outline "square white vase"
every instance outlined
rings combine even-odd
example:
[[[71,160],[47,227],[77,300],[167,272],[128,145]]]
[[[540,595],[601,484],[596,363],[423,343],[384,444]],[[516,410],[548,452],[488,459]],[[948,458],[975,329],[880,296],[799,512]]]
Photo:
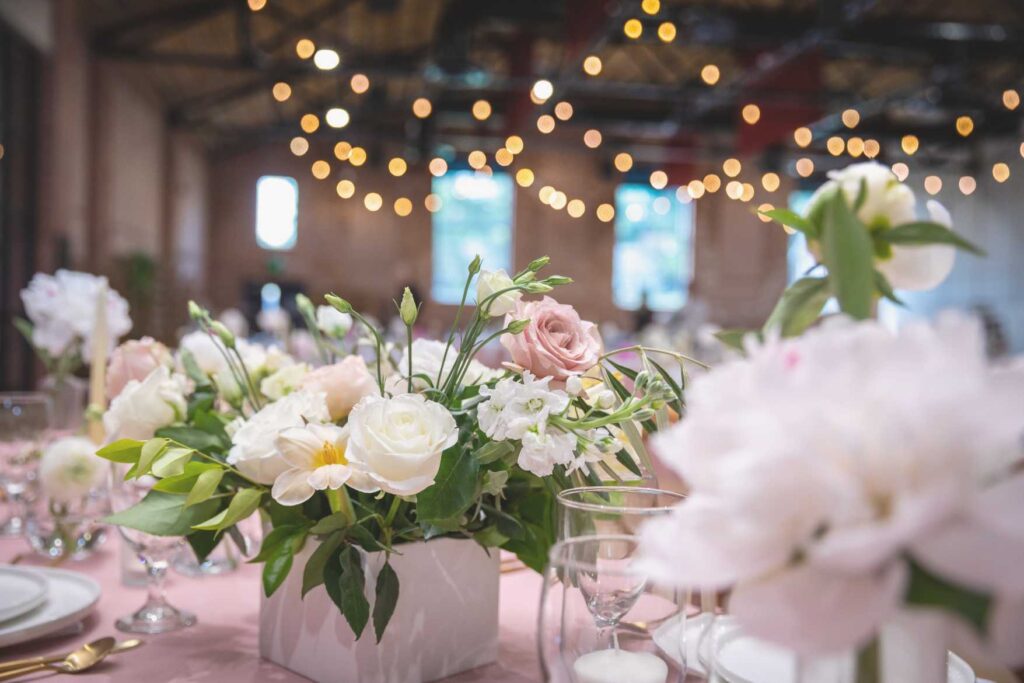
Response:
[[[498,660],[499,551],[487,552],[472,540],[445,538],[396,546],[398,553],[391,555],[391,564],[399,579],[400,589],[396,609],[379,645],[376,641],[371,618],[359,641],[321,584],[301,599],[302,574],[307,559],[315,547],[315,541],[308,541],[284,582],[271,598],[262,597],[260,616],[260,656],[319,683],[427,683]],[[364,554],[365,590],[372,612],[377,574],[384,561],[384,553]]]

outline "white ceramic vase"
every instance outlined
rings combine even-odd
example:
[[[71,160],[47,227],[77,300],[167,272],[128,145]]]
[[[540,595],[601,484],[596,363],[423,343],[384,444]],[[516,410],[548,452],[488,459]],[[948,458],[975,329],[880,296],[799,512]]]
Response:
[[[301,599],[302,572],[315,544],[310,541],[296,558],[287,579],[272,597],[262,599],[260,618],[260,653],[264,658],[320,683],[347,681],[363,683],[427,683],[497,660],[498,634],[499,554],[495,549],[489,555],[472,540],[446,538],[397,546],[390,562],[399,578],[400,590],[396,609],[380,644],[376,643],[371,622],[357,642],[349,626],[321,584]],[[383,553],[363,554],[367,597],[372,608],[377,574],[384,561]]]

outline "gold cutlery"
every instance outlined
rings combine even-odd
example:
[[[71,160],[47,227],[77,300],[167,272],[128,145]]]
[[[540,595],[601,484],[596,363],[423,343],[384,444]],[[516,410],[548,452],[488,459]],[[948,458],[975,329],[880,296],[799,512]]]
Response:
[[[84,645],[63,657],[43,657],[4,663],[4,671],[0,673],[0,681],[7,681],[31,673],[48,669],[62,673],[78,673],[90,668],[102,661],[109,654],[135,648],[143,643],[134,639],[118,644],[112,637],[105,637]],[[19,668],[10,668],[15,665]]]

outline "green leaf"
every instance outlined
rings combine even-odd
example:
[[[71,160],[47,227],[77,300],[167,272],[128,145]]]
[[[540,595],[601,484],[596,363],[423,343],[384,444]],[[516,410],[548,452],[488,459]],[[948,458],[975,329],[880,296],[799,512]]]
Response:
[[[725,329],[714,333],[714,335],[721,343],[730,348],[740,351],[744,351],[743,340],[752,331],[740,329]]]
[[[681,415],[684,405],[683,386],[664,368],[660,364],[653,360],[649,360],[650,365],[655,369],[662,378],[671,388],[675,397],[676,409]],[[685,375],[680,362],[680,376],[685,382]]]
[[[603,374],[607,383],[618,397],[620,400],[624,401],[628,400],[632,393],[615,377],[613,373],[609,372],[606,368],[602,368]]]
[[[134,472],[134,477],[139,477],[148,473],[158,456],[160,456],[168,444],[168,440],[163,438],[155,438],[149,440],[142,446],[140,456]]]
[[[931,608],[937,608],[954,614],[965,620],[983,637],[987,633],[989,613],[992,605],[992,596],[949,582],[934,574],[912,560],[910,566],[910,576],[904,600],[907,604]]]
[[[201,563],[206,560],[209,555],[216,547],[220,541],[220,537],[217,533],[208,531],[195,531],[186,536],[186,539],[196,556],[197,560]]]
[[[417,516],[420,523],[430,523],[460,515],[468,509],[475,499],[477,492],[479,464],[467,447],[457,444],[444,452],[434,484],[417,495]]]
[[[224,475],[225,470],[215,467],[202,472],[197,478],[193,487],[186,498],[185,506],[190,506],[200,503],[210,498],[216,491]]]
[[[484,528],[474,533],[473,539],[485,548],[504,546],[510,539],[499,532],[496,525],[492,525]]]
[[[323,569],[323,581],[325,589],[334,604],[338,607],[339,611],[344,612],[341,585],[342,573],[341,552],[348,547],[335,551],[328,557]]]
[[[513,444],[507,441],[491,441],[486,443],[475,451],[473,455],[479,464],[486,465],[494,462],[500,460],[510,454],[515,450]]]
[[[15,317],[12,322],[14,326],[30,345],[35,349],[35,344],[33,340],[33,325],[27,320],[21,317]]]
[[[180,495],[158,491],[150,491],[141,501],[132,507],[110,515],[103,520],[107,523],[135,529],[158,536],[185,536],[191,533],[194,525],[211,516],[217,509],[220,501],[212,500],[188,508],[184,507],[185,497]]]
[[[99,449],[96,453],[99,456],[112,462],[133,464],[137,462],[140,456],[142,448],[145,442],[132,439],[120,439]]]
[[[370,613],[369,604],[365,596],[365,578],[361,563],[361,556],[354,546],[349,545],[342,550],[339,557],[339,562],[342,571],[339,583],[340,593],[341,609],[357,640],[361,635],[369,619]]]
[[[783,337],[790,337],[799,335],[817,320],[830,295],[827,278],[805,277],[793,283],[785,291],[764,325],[763,332],[767,333],[770,329],[779,329]]]
[[[218,465],[212,463],[198,462],[193,461],[185,464],[183,473],[178,475],[159,480],[152,489],[171,493],[186,494],[190,492],[194,486],[199,476],[205,471],[213,469],[220,469]]]
[[[354,525],[347,528],[345,532],[346,538],[368,552],[384,551],[388,550],[369,530],[362,526],[358,525]]]
[[[222,442],[218,436],[196,428],[187,426],[170,426],[157,430],[156,435],[160,437],[166,437],[188,447],[207,454],[219,451],[224,449]]]
[[[865,319],[871,317],[874,289],[873,247],[871,237],[863,223],[852,213],[842,193],[837,192],[827,202],[821,236],[823,263],[828,269],[830,283],[842,311],[857,319]]]
[[[637,371],[614,361],[609,358],[605,361],[614,367],[619,372],[630,379],[635,380],[638,374]]]
[[[802,216],[788,209],[782,208],[778,208],[764,211],[759,211],[760,214],[764,215],[781,224],[802,232],[812,237],[816,237],[816,231],[812,223]]]
[[[875,285],[879,292],[887,299],[901,306],[905,305],[903,301],[899,299],[885,275],[876,269],[874,275],[875,281]]]
[[[287,576],[292,566],[295,554],[300,550],[308,532],[307,527],[285,527],[278,529],[274,529],[264,542],[265,547],[268,541],[272,541],[272,546],[266,557],[262,575],[262,581],[265,595],[269,597],[276,591]],[[275,532],[282,531],[278,539],[271,539]],[[265,548],[261,548],[260,556],[264,554]]]
[[[307,561],[303,572],[302,597],[315,587],[325,582],[325,568],[332,557],[336,557],[336,552],[342,541],[342,535],[335,532],[320,542]]]
[[[373,620],[376,640],[379,644],[396,606],[399,593],[399,579],[390,564],[386,562],[382,567],[377,577],[375,593],[375,602],[373,610]]]
[[[185,470],[185,466],[192,456],[195,451],[190,448],[175,446],[169,446],[156,460],[152,466],[152,474],[160,478],[164,478],[181,475]]]
[[[194,381],[198,386],[210,385],[210,379],[202,371],[199,367],[192,353],[186,349],[182,348],[179,353],[184,369],[188,377]]]
[[[311,529],[311,533],[315,535],[320,535],[332,533],[332,532],[347,528],[350,524],[349,518],[347,512],[341,511],[332,514],[319,520]]]
[[[638,477],[643,477],[643,473],[638,465],[631,456],[625,449],[621,449],[616,454],[617,461],[625,467],[632,473]]]
[[[922,221],[903,224],[878,233],[878,237],[890,244],[899,245],[912,245],[947,244],[983,257],[986,253],[975,245],[943,225],[938,223]]]
[[[250,516],[258,507],[263,494],[262,490],[253,488],[245,488],[239,490],[234,496],[226,509],[199,524],[194,525],[194,529],[220,531]]]

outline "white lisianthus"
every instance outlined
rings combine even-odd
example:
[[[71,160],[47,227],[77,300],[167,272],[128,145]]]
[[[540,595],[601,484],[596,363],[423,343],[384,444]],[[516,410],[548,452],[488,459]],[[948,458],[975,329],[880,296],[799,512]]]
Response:
[[[446,408],[417,394],[403,394],[389,398],[373,395],[363,398],[353,409],[348,418],[350,433],[348,448],[348,460],[354,468],[368,475],[374,484],[385,492],[404,496],[413,495],[432,485],[439,468],[443,451],[456,443],[458,432],[455,420]]]
[[[480,272],[477,282],[477,295],[476,300],[479,307],[486,298],[514,286],[514,282],[504,269],[499,269],[494,271],[484,270]],[[505,292],[497,296],[488,304],[486,312],[489,317],[503,316],[512,311],[523,295],[519,289]]]
[[[260,390],[263,395],[273,400],[277,400],[291,393],[300,387],[305,377],[310,371],[310,367],[303,363],[296,363],[282,367],[260,381]]]
[[[654,448],[691,486],[690,496],[671,516],[649,522],[642,543],[652,575],[686,586],[709,588],[733,587],[730,609],[751,632],[802,652],[824,652],[863,643],[899,606],[906,589],[908,557],[946,581],[1003,599],[1024,599],[1024,575],[1018,570],[1024,554],[1024,479],[1021,437],[1024,432],[1024,373],[1000,372],[987,365],[981,331],[975,320],[945,315],[934,325],[911,323],[895,334],[878,323],[833,319],[795,339],[773,339],[749,346],[747,358],[724,364],[695,380],[688,391],[687,419],[654,437]],[[764,619],[786,605],[786,619]]]
[[[434,385],[440,375],[440,381],[437,386],[443,386],[453,368],[459,349],[453,345],[445,354],[446,343],[436,340],[420,338],[412,341],[413,375],[424,375],[429,378],[430,385]],[[471,385],[485,382],[497,373],[494,370],[473,359],[469,365],[462,380],[463,385]],[[407,358],[404,354],[403,359],[396,372],[387,379],[385,388],[392,394],[404,393],[408,382],[402,374],[408,371]],[[423,377],[413,377],[413,389],[420,392],[429,385]],[[442,358],[444,367],[442,373]]]
[[[523,435],[521,448],[517,461],[518,466],[522,469],[542,477],[551,475],[555,465],[568,465],[573,461],[578,442],[574,435],[551,429],[534,429],[528,431]]]
[[[142,381],[130,380],[110,405],[103,417],[104,428],[109,442],[124,438],[147,440],[153,437],[156,430],[185,418],[187,407],[185,395],[187,381],[184,376],[171,373],[167,366],[158,366]]]
[[[353,319],[351,315],[340,311],[331,306],[322,305],[317,307],[316,312],[316,323],[321,332],[329,336],[339,339],[347,335],[353,324]]]
[[[39,465],[39,483],[44,494],[52,500],[67,504],[81,499],[102,484],[106,475],[105,461],[95,456],[96,446],[88,439],[80,437],[66,437],[54,441],[43,450]]]
[[[536,379],[530,372],[524,372],[520,378],[501,379],[493,389],[485,386],[480,388],[480,395],[489,398],[478,406],[478,417],[482,431],[493,440],[521,439],[528,430],[544,427],[550,415],[562,413],[568,406],[569,398],[565,391],[548,389],[551,377]]]
[[[281,431],[276,440],[276,447],[290,467],[275,478],[271,494],[278,503],[289,506],[299,505],[309,499],[318,490],[336,490],[347,484],[357,490],[370,493],[378,490],[366,474],[352,469],[347,456],[349,428],[332,425],[309,424],[303,427],[292,427]]]
[[[276,447],[276,439],[283,430],[292,427],[301,427],[308,422],[322,423],[330,421],[324,393],[299,390],[265,406],[237,428],[231,436],[232,444],[227,460],[249,478],[258,483],[268,485],[272,484],[279,475],[291,467]]]

